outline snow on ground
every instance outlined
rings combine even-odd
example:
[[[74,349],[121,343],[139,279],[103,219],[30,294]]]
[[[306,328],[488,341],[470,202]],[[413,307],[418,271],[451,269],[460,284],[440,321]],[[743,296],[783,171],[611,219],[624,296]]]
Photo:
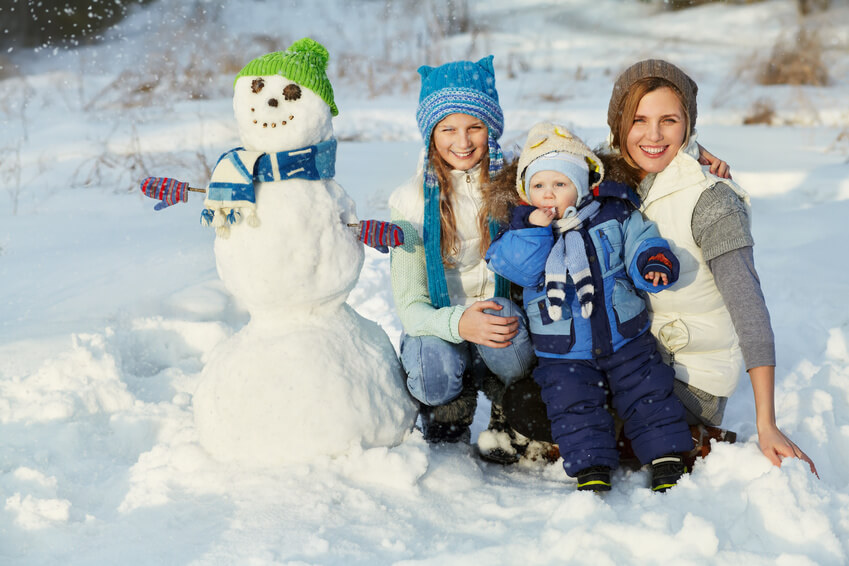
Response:
[[[648,563],[824,565],[849,563],[849,323],[845,221],[849,216],[849,114],[845,102],[849,93],[849,8],[842,5],[808,20],[827,40],[825,55],[834,81],[826,88],[753,85],[754,66],[800,24],[792,1],[781,0],[660,12],[651,4],[619,0],[488,2],[472,7],[478,33],[438,38],[428,26],[428,3],[337,2],[319,14],[318,3],[296,2],[283,19],[273,4],[242,0],[206,7],[205,18],[188,21],[179,2],[160,0],[121,25],[109,44],[80,49],[6,53],[26,74],[0,81],[0,203],[0,564],[644,564]],[[201,200],[154,213],[151,201],[128,188],[145,175],[171,175],[203,185],[216,156],[238,142],[228,89],[237,68],[207,78],[202,72],[233,59],[236,65],[308,34],[325,43],[339,65],[330,69],[340,113],[334,124],[341,142],[336,178],[356,200],[360,217],[387,218],[386,196],[415,169],[419,145],[414,118],[418,64],[494,53],[499,89],[507,118],[506,146],[539,118],[565,121],[594,145],[604,140],[607,97],[615,74],[638,57],[665,57],[687,68],[700,85],[699,141],[731,163],[735,178],[752,193],[757,263],[773,319],[778,351],[776,406],[779,424],[817,462],[819,480],[798,460],[773,468],[757,450],[751,387],[744,383],[729,403],[725,425],[741,434],[737,445],[721,445],[673,490],[662,495],[649,492],[647,472],[619,470],[613,491],[603,497],[577,492],[559,465],[501,467],[479,461],[470,445],[429,447],[416,432],[395,448],[354,449],[342,457],[264,471],[216,463],[198,445],[192,414],[192,395],[209,352],[244,325],[248,316],[218,280],[212,250],[213,233],[196,223]],[[400,326],[393,310],[386,256],[367,249],[365,268],[348,303],[384,328],[396,347]],[[153,89],[154,106],[135,104],[146,96],[135,81],[158,66],[188,70],[166,88]],[[763,96],[775,105],[778,126],[740,126],[742,119]],[[473,433],[484,428],[489,407],[481,401]],[[193,31],[194,41],[173,40],[183,23]],[[184,101],[188,88],[206,89],[206,99]]]

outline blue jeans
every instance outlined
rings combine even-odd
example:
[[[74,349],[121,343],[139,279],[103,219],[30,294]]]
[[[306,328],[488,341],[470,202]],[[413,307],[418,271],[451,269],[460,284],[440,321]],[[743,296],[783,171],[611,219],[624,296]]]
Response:
[[[407,375],[407,386],[412,396],[426,405],[435,406],[446,404],[459,396],[463,388],[463,376],[468,372],[475,383],[480,384],[488,373],[492,373],[507,385],[530,374],[536,361],[528,330],[527,318],[523,310],[507,299],[496,297],[492,299],[503,307],[500,311],[485,309],[485,313],[503,317],[517,316],[519,323],[518,333],[511,341],[511,345],[504,348],[493,348],[465,341],[458,344],[451,343],[434,336],[416,336],[402,335],[400,347],[402,365]]]

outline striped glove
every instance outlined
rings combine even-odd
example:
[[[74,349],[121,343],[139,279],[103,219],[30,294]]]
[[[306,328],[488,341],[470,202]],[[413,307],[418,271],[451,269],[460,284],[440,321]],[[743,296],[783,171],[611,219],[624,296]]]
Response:
[[[390,247],[394,247],[403,244],[404,239],[403,232],[400,227],[392,223],[375,220],[366,220],[358,222],[357,231],[357,238],[365,244],[383,253],[388,253]]]
[[[188,183],[165,177],[161,178],[155,177],[148,177],[141,182],[140,187],[141,191],[147,196],[161,201],[154,206],[154,210],[161,210],[179,202],[187,202],[188,198]]]

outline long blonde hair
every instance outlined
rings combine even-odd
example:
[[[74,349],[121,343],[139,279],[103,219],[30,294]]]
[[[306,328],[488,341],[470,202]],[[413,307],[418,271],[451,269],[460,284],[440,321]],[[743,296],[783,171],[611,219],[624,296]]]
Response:
[[[436,174],[439,187],[440,233],[440,245],[443,264],[446,268],[454,267],[460,254],[460,240],[457,229],[457,224],[452,205],[454,193],[454,188],[450,173],[453,169],[437,152],[432,135],[428,153],[431,166]],[[481,240],[481,256],[483,257],[490,243],[490,235],[488,225],[488,219],[479,214],[478,224]],[[487,150],[480,162],[480,185],[483,186],[489,182],[489,154]]]

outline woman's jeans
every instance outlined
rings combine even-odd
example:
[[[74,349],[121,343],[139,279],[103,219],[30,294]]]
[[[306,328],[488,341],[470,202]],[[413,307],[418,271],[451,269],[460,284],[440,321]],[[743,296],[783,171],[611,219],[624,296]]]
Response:
[[[416,336],[402,335],[400,349],[402,364],[407,375],[407,386],[412,396],[425,405],[436,406],[446,404],[459,396],[463,389],[463,378],[466,373],[479,386],[488,373],[493,373],[505,386],[531,373],[536,361],[528,330],[527,318],[523,310],[507,299],[496,297],[492,299],[503,307],[500,311],[485,309],[485,313],[503,317],[517,316],[519,323],[518,333],[506,348],[494,348],[465,341],[458,344],[451,343],[434,336]]]

